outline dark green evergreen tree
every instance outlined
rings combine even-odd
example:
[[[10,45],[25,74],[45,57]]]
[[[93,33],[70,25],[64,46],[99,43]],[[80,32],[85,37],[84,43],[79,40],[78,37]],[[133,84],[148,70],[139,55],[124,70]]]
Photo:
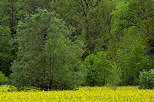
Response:
[[[12,44],[11,41],[12,43],[10,32],[9,27],[3,25],[3,27],[1,24],[0,29],[0,71],[1,71],[7,76],[9,76],[11,72],[10,68],[11,64],[9,64],[13,61],[14,57],[12,54],[12,50],[13,50]]]
[[[14,43],[14,41],[16,34],[16,30],[17,22],[23,18],[22,5],[22,4],[21,0],[1,0],[0,3],[0,71],[1,71],[7,76],[9,76],[11,72],[10,65],[11,67],[11,62],[15,59],[17,50],[17,45],[18,44]]]

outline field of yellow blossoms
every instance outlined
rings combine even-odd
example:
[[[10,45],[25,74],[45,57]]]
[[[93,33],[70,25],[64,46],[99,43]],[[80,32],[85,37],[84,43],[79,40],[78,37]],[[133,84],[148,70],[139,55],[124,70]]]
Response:
[[[8,87],[6,86],[0,86],[0,102],[154,102],[154,90],[141,90],[136,87],[118,87],[117,89],[106,87],[82,87],[75,91],[53,91],[40,91],[34,90],[24,91],[16,92],[18,91],[8,92]]]

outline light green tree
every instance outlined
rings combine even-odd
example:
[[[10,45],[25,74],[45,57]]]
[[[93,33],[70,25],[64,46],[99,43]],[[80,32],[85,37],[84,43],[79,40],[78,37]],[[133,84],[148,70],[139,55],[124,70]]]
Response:
[[[92,54],[88,56],[85,60],[86,69],[88,70],[86,81],[86,84],[90,86],[102,86],[106,84],[107,84],[109,77],[110,71],[109,71],[111,68],[112,67],[109,60],[107,60],[106,55],[106,53],[102,51],[100,52],[99,52],[96,54]]]
[[[121,69],[121,80],[120,84],[123,85],[134,85],[138,84],[139,79],[139,72],[143,70],[143,69],[147,70],[149,69],[151,65],[151,61],[149,56],[147,55],[148,49],[148,41],[150,33],[148,33],[144,23],[144,19],[147,19],[147,21],[149,17],[148,16],[144,18],[144,14],[140,13],[144,7],[145,2],[142,2],[142,0],[133,1],[131,0],[127,2],[120,2],[116,9],[112,14],[113,14],[113,26],[111,32],[111,38],[110,43],[108,49],[108,55],[110,60],[114,60],[119,68]]]

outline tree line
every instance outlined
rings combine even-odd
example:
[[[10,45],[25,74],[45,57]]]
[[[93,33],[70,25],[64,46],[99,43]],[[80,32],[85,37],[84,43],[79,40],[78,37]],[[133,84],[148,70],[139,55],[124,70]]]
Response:
[[[0,71],[5,74],[5,76],[9,77],[8,82],[10,84],[21,88],[27,86],[34,86],[45,90],[50,89],[72,89],[80,85],[86,86],[121,85],[139,85],[140,80],[139,76],[142,71],[149,71],[154,68],[154,16],[153,18],[154,10],[153,0],[76,0],[1,0],[0,3]]]

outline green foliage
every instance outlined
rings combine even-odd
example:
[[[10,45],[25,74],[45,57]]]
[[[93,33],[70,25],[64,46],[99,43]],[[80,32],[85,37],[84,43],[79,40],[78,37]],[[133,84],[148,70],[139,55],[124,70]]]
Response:
[[[123,85],[137,85],[139,80],[139,72],[145,69],[147,70],[150,67],[151,63],[150,58],[147,54],[146,56],[146,50],[147,48],[143,42],[142,44],[142,40],[138,31],[136,27],[132,27],[127,30],[129,31],[125,33],[128,34],[124,36],[119,43],[119,48],[114,59],[116,62],[121,71],[121,80],[120,84]]]
[[[12,50],[13,50],[11,38],[10,31],[9,27],[5,26],[0,26],[0,71],[1,71],[7,76],[9,76],[11,72],[10,68],[11,64],[9,64],[13,61],[14,57],[12,54]]]
[[[147,71],[141,72],[140,71],[139,82],[139,88],[144,89],[154,89],[154,69],[150,69],[152,70],[145,72]]]
[[[23,4],[23,11],[28,15],[37,13],[37,9],[39,8],[44,9],[50,9],[51,7],[49,5],[51,1],[52,3],[52,0],[20,0],[22,3],[23,1],[24,6]],[[18,1],[18,2],[19,2],[20,1]]]
[[[19,87],[29,87],[33,86],[45,89],[49,88],[50,89],[64,89],[68,87],[71,89],[76,85],[81,83],[84,75],[83,65],[82,65],[80,60],[85,60],[86,69],[89,70],[87,78],[87,85],[95,86],[96,85],[101,86],[105,84],[117,86],[118,85],[136,85],[139,81],[139,72],[145,70],[153,69],[154,65],[154,16],[153,18],[154,10],[154,5],[153,0],[0,0],[0,71],[6,75],[4,76],[9,76],[12,71],[11,71],[10,67],[13,60],[16,59],[13,64],[12,68],[14,73],[11,75],[13,84]],[[44,11],[38,11],[37,8],[46,9],[49,11],[54,11],[57,13],[43,13]],[[16,58],[17,54],[17,47],[19,43],[18,52],[18,58]],[[60,19],[57,18],[62,18],[66,23],[66,24]],[[17,37],[17,43],[13,42]],[[23,21],[17,26],[19,21]],[[84,53],[81,47],[85,49]],[[16,30],[18,34],[16,38]],[[66,70],[69,73],[65,73]],[[67,79],[69,80],[62,80]]]
[[[145,70],[143,69],[147,70],[149,69],[151,65],[151,61],[149,56],[147,55],[148,47],[148,37],[146,32],[145,32],[147,28],[143,27],[143,19],[139,13],[142,7],[144,6],[139,6],[142,4],[140,0],[136,1],[133,1],[131,0],[127,2],[120,2],[116,9],[112,14],[113,14],[113,26],[111,32],[111,39],[108,48],[108,55],[110,60],[113,60],[121,71],[121,78],[120,85],[137,85],[139,81],[139,72]]]
[[[1,0],[0,3],[1,9],[1,13],[4,15],[1,16],[2,24],[2,25],[6,25],[9,26],[10,32],[10,34],[13,36],[11,37],[15,37],[16,31],[17,22],[20,18],[21,19],[20,9],[19,9],[21,5],[19,4],[20,2],[20,0]]]
[[[102,51],[103,52],[98,52],[96,55],[92,54],[88,56],[85,60],[86,69],[88,69],[88,72],[86,80],[87,85],[94,86],[102,86],[106,84],[107,79],[110,67],[111,67],[109,60],[107,60],[106,55],[106,53]]]
[[[109,86],[113,86],[115,89],[119,84],[120,86],[120,83],[122,79],[121,75],[122,75],[121,69],[120,68],[117,63],[113,61],[114,62],[110,61],[110,66],[112,67],[109,68],[107,80],[106,85]],[[111,64],[111,62],[112,62],[112,63]]]
[[[49,12],[46,10],[39,10],[37,14],[35,14],[30,17],[26,18],[24,22],[20,22],[18,26],[17,35],[17,41],[19,45],[18,50],[18,56],[17,60],[15,60],[12,66],[12,69],[13,73],[11,76],[12,80],[12,84],[18,87],[19,88],[32,86],[40,88],[44,90],[51,89],[72,89],[79,85],[83,82],[85,72],[83,68],[84,67],[81,62],[80,59],[83,53],[83,51],[79,42],[72,42],[66,37],[71,33],[69,28],[67,28],[65,23],[60,19],[57,18],[55,13],[53,12]]]
[[[102,51],[102,48],[105,49],[107,48],[109,37],[109,32],[111,28],[111,18],[112,18],[110,14],[115,7],[115,3],[109,0],[73,0],[75,1],[69,0],[62,0],[60,1],[53,1],[51,4],[52,9],[53,9],[58,13],[60,14],[61,18],[63,18],[66,23],[76,28],[74,33],[71,34],[73,35],[70,35],[72,39],[77,39],[73,37],[76,36],[78,37],[76,38],[81,40],[85,43],[86,47],[86,50],[83,56],[83,58],[84,58],[90,54],[100,51]]]
[[[4,84],[7,80],[7,78],[0,70],[0,85]]]
[[[17,22],[19,19],[22,19],[23,13],[19,12],[22,10],[18,8],[22,7],[21,6],[20,0],[0,0],[0,71],[1,71],[7,76],[9,76],[11,72],[11,71],[10,67],[13,60],[15,59],[17,50],[16,47],[17,46],[14,42],[13,38],[14,38],[16,34],[16,30]]]

